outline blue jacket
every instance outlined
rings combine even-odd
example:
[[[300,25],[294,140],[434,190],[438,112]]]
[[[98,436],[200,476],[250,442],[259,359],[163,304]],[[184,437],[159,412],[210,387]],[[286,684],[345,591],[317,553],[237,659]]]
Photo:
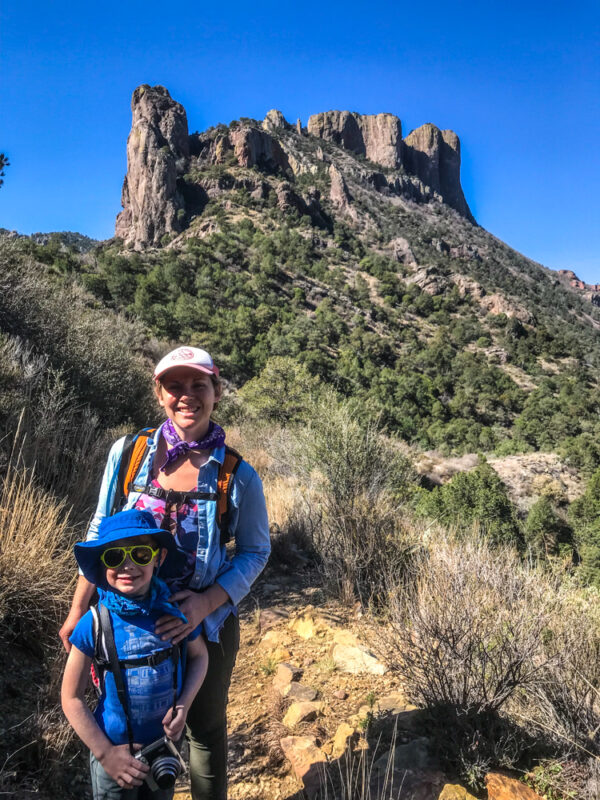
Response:
[[[234,476],[230,504],[230,531],[235,540],[235,553],[231,560],[227,559],[225,546],[221,546],[217,518],[217,501],[200,500],[198,504],[198,539],[195,570],[189,584],[189,589],[201,589],[219,583],[231,599],[204,620],[204,633],[210,641],[218,641],[220,629],[230,613],[236,613],[236,608],[266,564],[270,551],[269,525],[261,480],[255,470],[243,460]],[[125,436],[112,445],[105,469],[97,508],[87,533],[87,540],[96,538],[100,521],[110,513],[116,489],[118,473]],[[197,491],[216,494],[218,473],[225,456],[225,447],[213,449],[207,461],[199,470]],[[162,425],[155,433],[146,458],[140,468],[136,480],[139,484],[148,483],[152,465],[161,433]],[[133,508],[140,495],[131,490],[124,508]]]

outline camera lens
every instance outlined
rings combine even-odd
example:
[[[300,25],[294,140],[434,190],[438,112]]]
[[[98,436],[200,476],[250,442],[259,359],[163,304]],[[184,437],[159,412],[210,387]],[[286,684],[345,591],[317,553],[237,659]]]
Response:
[[[152,777],[160,789],[168,789],[173,787],[181,769],[179,761],[176,757],[170,756],[163,756],[158,758],[152,763],[151,770]]]

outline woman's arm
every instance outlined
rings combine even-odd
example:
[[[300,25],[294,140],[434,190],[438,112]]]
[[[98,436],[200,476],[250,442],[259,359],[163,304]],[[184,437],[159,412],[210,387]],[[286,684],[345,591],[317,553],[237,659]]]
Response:
[[[122,787],[141,786],[149,767],[138,761],[130,754],[128,745],[113,745],[100,728],[85,701],[85,692],[90,669],[91,658],[74,646],[70,650],[63,678],[61,693],[62,708],[69,722],[81,740],[90,750],[108,774]]]
[[[79,575],[77,584],[69,613],[64,623],[60,629],[59,634],[66,651],[70,653],[71,647],[69,639],[79,621],[88,609],[92,597],[95,589],[94,584],[91,584],[83,575]]]
[[[208,652],[203,637],[199,636],[194,640],[187,643],[187,665],[182,690],[177,700],[175,718],[172,714],[173,708],[169,709],[162,722],[166,735],[174,741],[179,739],[183,731],[189,709],[205,678],[208,667]]]
[[[237,501],[231,507],[231,531],[235,539],[235,553],[227,570],[217,577],[216,582],[227,594],[233,604],[237,605],[246,596],[255,580],[266,565],[271,549],[269,525],[262,483],[257,473],[246,462],[242,462],[236,476],[243,478],[234,487],[233,499]],[[239,474],[247,471],[246,480]]]

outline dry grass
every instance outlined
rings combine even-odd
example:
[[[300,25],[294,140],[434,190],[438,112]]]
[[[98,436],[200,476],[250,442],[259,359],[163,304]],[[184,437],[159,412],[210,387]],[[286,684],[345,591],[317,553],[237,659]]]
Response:
[[[357,747],[349,746],[343,756],[332,763],[324,765],[320,772],[320,788],[316,798],[320,800],[399,800],[403,797],[410,797],[408,793],[402,793],[405,775],[403,770],[398,770],[395,765],[396,732],[394,728],[386,759],[378,744],[372,750],[367,744],[365,739],[361,737]]]
[[[291,517],[302,503],[303,495],[297,480],[292,477],[284,476],[273,476],[267,478],[264,483],[264,489],[268,515],[270,524],[278,529],[283,529]]]
[[[76,573],[74,561],[70,547],[76,537],[70,524],[67,504],[39,488],[31,471],[17,471],[11,468],[0,488],[0,528],[2,535],[0,542],[0,639],[8,639],[25,631],[43,641],[56,636],[58,622],[64,613],[73,590]]]

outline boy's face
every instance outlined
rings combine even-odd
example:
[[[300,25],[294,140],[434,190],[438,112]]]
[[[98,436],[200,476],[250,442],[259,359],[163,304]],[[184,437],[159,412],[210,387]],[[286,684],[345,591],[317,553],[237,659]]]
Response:
[[[164,561],[167,551],[163,548],[147,565],[140,565],[134,562],[128,554],[122,564],[115,568],[105,567],[107,584],[115,591],[123,595],[133,597],[144,596],[148,591],[155,568]],[[154,551],[159,547],[150,534],[120,540],[111,544],[110,548],[144,545],[149,545]]]

